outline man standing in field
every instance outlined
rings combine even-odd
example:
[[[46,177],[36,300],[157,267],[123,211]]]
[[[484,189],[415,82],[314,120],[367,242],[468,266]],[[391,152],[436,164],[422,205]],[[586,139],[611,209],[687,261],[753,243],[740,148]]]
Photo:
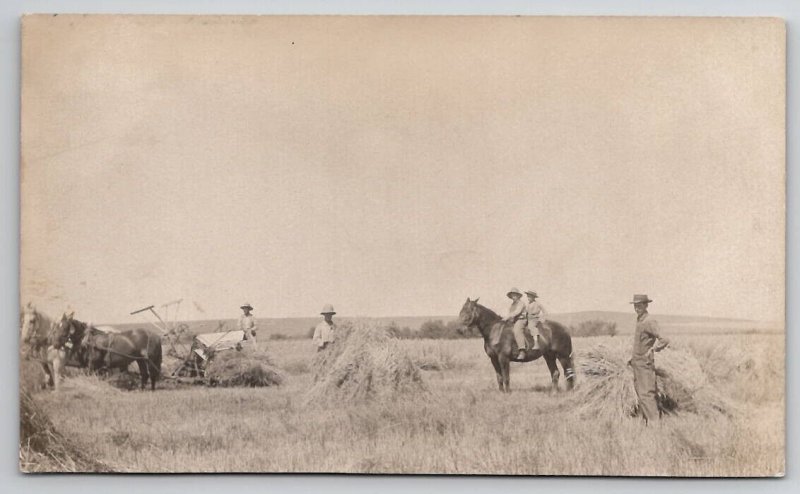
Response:
[[[257,328],[254,317],[250,312],[254,309],[248,302],[239,307],[244,311],[238,322],[238,329],[244,332],[244,340],[249,340],[256,348],[256,332]]]
[[[534,344],[533,349],[539,349],[549,341],[549,335],[546,333],[543,325],[545,321],[546,313],[542,305],[537,301],[538,295],[536,291],[529,289],[526,293],[528,300],[526,307],[527,327],[531,334]],[[543,340],[540,346],[540,336]]]
[[[518,352],[517,359],[522,360],[526,358],[526,346],[525,329],[527,325],[526,305],[522,298],[522,294],[518,288],[512,288],[506,295],[513,300],[506,317],[502,321],[513,323],[513,334],[519,350]]]
[[[647,309],[652,300],[646,295],[635,294],[631,303],[637,315],[637,319],[631,360],[629,362],[633,370],[635,391],[637,395],[639,408],[646,422],[659,419],[660,415],[657,403],[657,394],[656,377],[654,361],[654,352],[658,352],[669,345],[669,341],[660,335],[659,326],[656,320],[650,318]]]
[[[328,345],[334,342],[336,326],[332,319],[336,312],[331,304],[325,304],[320,314],[324,317],[324,320],[319,323],[315,328],[312,340],[317,346],[317,350],[320,351],[324,350]]]

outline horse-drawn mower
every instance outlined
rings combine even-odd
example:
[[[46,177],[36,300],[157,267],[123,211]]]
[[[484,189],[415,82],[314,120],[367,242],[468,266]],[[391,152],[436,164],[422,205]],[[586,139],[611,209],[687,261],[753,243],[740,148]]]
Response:
[[[206,379],[205,372],[208,365],[218,352],[240,348],[244,340],[244,332],[240,330],[226,330],[224,323],[220,323],[216,331],[208,333],[196,334],[189,339],[189,327],[184,323],[179,323],[177,319],[178,311],[182,300],[177,300],[160,306],[164,312],[164,318],[159,314],[153,305],[131,312],[131,314],[150,313],[155,320],[148,321],[161,332],[163,340],[168,346],[166,355],[179,359],[179,363],[172,369],[168,369],[163,375],[164,378],[173,379],[181,383],[204,383]]]
[[[199,334],[194,336],[189,353],[175,369],[165,377],[175,378],[181,381],[204,381],[206,367],[218,352],[234,349],[240,349],[244,338],[244,332],[240,330],[233,330]]]

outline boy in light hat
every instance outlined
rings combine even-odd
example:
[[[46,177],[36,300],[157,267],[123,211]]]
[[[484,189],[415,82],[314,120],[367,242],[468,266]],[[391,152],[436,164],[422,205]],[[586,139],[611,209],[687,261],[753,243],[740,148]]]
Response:
[[[324,317],[324,320],[319,323],[315,328],[312,340],[316,345],[318,351],[322,351],[330,344],[332,344],[335,338],[335,334],[336,326],[332,319],[336,312],[331,304],[325,304],[320,314]]]
[[[540,349],[539,337],[544,333],[543,323],[544,323],[546,314],[541,304],[536,300],[538,296],[537,292],[533,290],[529,290],[525,292],[527,296],[528,302],[526,305],[526,309],[527,327],[532,335],[534,345],[532,349]]]

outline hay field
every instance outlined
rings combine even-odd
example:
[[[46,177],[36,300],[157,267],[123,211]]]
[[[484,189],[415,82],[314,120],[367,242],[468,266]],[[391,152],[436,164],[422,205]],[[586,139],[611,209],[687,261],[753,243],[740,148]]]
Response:
[[[639,420],[616,413],[587,413],[579,401],[592,381],[581,373],[581,356],[601,344],[625,352],[631,344],[631,336],[575,338],[578,387],[575,393],[548,394],[549,378],[544,361],[512,365],[512,395],[498,393],[492,367],[483,352],[483,340],[407,340],[396,342],[420,366],[425,389],[409,391],[385,401],[305,401],[314,383],[314,348],[308,340],[263,341],[275,365],[286,373],[283,385],[263,388],[213,388],[162,384],[156,392],[122,391],[96,378],[81,376],[68,379],[59,393],[43,392],[35,395],[36,404],[48,412],[54,427],[90,457],[120,472],[211,472],[218,471],[582,475],[749,476],[778,475],[784,471],[784,383],[783,334],[710,335],[677,335],[672,344],[695,355],[709,384],[735,406],[735,413],[711,415],[685,413],[668,417],[655,426],[643,427]]]

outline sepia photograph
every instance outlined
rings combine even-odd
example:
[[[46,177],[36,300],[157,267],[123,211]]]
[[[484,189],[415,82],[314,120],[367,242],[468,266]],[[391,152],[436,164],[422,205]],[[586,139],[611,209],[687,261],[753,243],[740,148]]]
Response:
[[[32,14],[21,17],[19,339],[19,471],[25,473],[291,473],[661,477],[783,477],[786,457],[786,25],[779,17],[700,17],[139,15]]]

